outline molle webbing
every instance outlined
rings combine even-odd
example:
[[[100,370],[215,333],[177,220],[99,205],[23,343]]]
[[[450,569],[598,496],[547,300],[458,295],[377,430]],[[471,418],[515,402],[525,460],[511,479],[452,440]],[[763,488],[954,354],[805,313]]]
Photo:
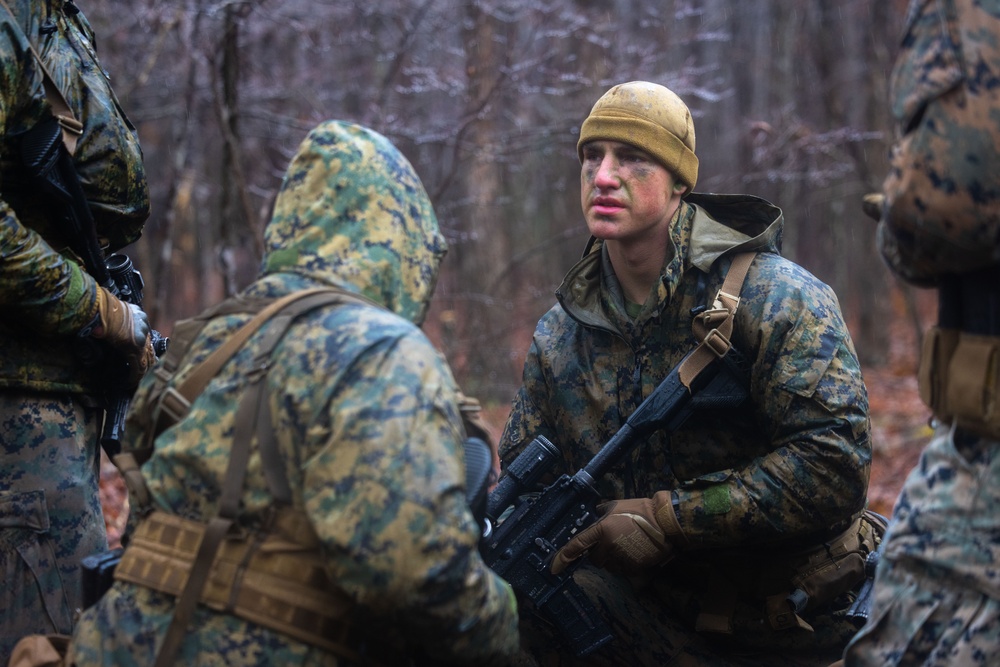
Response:
[[[349,622],[353,601],[330,584],[318,546],[318,541],[307,521],[299,514],[287,509],[278,516],[275,529],[268,535],[252,535],[246,539],[225,539],[219,546],[199,600],[204,605],[218,612],[227,613],[271,629],[353,661],[363,659],[355,648],[361,644],[353,635],[358,629]],[[139,524],[115,573],[115,578],[174,596],[182,595],[206,529],[206,523],[154,511]],[[367,651],[364,658],[370,661],[373,656]]]

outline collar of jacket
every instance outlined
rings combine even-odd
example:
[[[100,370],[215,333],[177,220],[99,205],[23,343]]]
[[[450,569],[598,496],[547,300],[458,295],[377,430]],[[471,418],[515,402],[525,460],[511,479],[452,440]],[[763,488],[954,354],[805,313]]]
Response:
[[[749,195],[704,194],[692,193],[684,201],[695,210],[691,233],[689,255],[684,266],[694,266],[706,273],[721,255],[753,251],[780,254],[781,235],[783,226],[783,215],[780,208],[761,198]]]
[[[694,193],[682,200],[680,212],[675,221],[679,232],[670,253],[666,252],[661,277],[661,283],[677,283],[683,275],[671,276],[669,269],[673,264],[673,254],[679,250],[688,256],[681,258],[685,268],[693,266],[707,273],[718,258],[726,254],[750,251],[780,253],[780,246],[783,216],[780,208],[761,198],[749,195],[704,194]],[[617,331],[602,305],[602,290],[606,289],[602,275],[603,240],[591,237],[580,260],[568,271],[556,293],[557,299],[567,313],[582,324]],[[670,284],[660,293],[667,298],[673,291]],[[683,233],[688,217],[692,218],[689,233]]]

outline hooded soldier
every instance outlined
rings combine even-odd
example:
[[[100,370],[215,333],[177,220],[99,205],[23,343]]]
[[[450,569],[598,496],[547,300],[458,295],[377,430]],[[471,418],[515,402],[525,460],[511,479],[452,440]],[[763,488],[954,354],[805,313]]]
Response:
[[[309,562],[320,564],[323,600],[316,638],[300,633],[303,623],[277,624],[259,616],[262,604],[220,612],[199,604],[175,652],[180,663],[197,664],[209,658],[225,665],[287,665],[402,664],[419,655],[446,663],[493,663],[517,649],[516,608],[510,588],[484,565],[476,549],[480,532],[466,501],[458,388],[445,362],[418,327],[427,311],[446,246],[427,195],[411,165],[386,138],[358,125],[334,121],[317,126],[305,139],[287,170],[265,237],[266,249],[259,278],[238,296],[200,316],[202,326],[168,385],[182,385],[194,368],[266,304],[286,295],[316,288],[336,288],[351,297],[298,315],[269,355],[262,397],[270,416],[263,429],[272,435],[288,489],[293,524],[308,526],[291,542],[313,544]],[[254,372],[253,358],[263,348],[267,323],[218,371],[179,422],[157,435],[155,408],[161,388],[153,380],[140,386],[130,414],[130,449],[140,451],[151,437],[154,452],[141,468],[149,504],[133,500],[130,528],[138,537],[125,553],[145,542],[132,564],[157,561],[167,549],[145,538],[144,523],[165,515],[204,523],[217,514],[238,422],[237,409]],[[141,583],[118,582],[80,621],[70,653],[80,664],[152,665],[175,611],[175,596],[140,578]],[[277,505],[268,476],[276,467],[262,462],[260,448],[251,446],[235,524],[270,547],[268,525]],[[292,591],[301,560],[277,564]],[[243,587],[266,579],[250,565]]]

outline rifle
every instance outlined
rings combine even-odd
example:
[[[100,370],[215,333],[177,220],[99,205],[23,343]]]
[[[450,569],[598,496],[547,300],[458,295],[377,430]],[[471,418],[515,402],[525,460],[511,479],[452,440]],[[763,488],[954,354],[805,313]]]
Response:
[[[737,350],[730,348],[728,353],[712,362],[696,376],[689,389],[680,379],[679,369],[692,353],[688,354],[641,404],[626,422],[583,468],[571,476],[564,474],[536,497],[521,497],[548,471],[560,456],[559,450],[544,436],[537,436],[508,467],[506,474],[487,499],[487,518],[495,523],[513,504],[513,510],[494,527],[489,526],[481,543],[481,551],[488,566],[510,583],[521,599],[528,601],[535,612],[555,626],[570,649],[579,657],[585,656],[611,641],[613,637],[605,621],[573,579],[572,574],[583,559],[576,560],[557,576],[550,572],[552,556],[573,537],[599,519],[596,507],[601,499],[594,483],[655,431],[674,432],[696,409],[735,407],[747,397],[745,363]]]
[[[21,158],[32,182],[48,195],[53,212],[67,233],[74,251],[83,259],[86,270],[101,286],[123,301],[142,307],[143,283],[141,274],[134,268],[130,259],[124,254],[113,254],[106,258],[97,238],[95,223],[70,154],[63,144],[61,127],[54,117],[40,122],[25,134],[21,141]],[[82,362],[89,367],[108,366],[108,380],[105,401],[105,416],[100,443],[111,458],[120,451],[125,418],[132,393],[127,385],[127,363],[118,355],[108,355],[113,351],[89,339],[82,339],[78,351]],[[166,351],[168,340],[157,331],[150,330],[154,352],[158,358]]]

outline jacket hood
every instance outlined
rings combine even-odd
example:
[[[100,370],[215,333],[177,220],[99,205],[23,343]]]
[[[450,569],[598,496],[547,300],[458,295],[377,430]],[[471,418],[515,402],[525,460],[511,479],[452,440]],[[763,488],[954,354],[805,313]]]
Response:
[[[691,231],[688,263],[707,273],[713,263],[723,254],[752,251],[780,253],[783,214],[780,208],[761,198],[748,195],[712,194],[692,193],[683,200],[695,208]]]
[[[410,163],[384,136],[366,128],[342,121],[328,121],[313,129],[299,147],[286,172],[271,219],[264,232],[265,248],[261,274],[294,273],[358,292],[416,324],[421,324],[427,312],[447,245],[423,185]]]

